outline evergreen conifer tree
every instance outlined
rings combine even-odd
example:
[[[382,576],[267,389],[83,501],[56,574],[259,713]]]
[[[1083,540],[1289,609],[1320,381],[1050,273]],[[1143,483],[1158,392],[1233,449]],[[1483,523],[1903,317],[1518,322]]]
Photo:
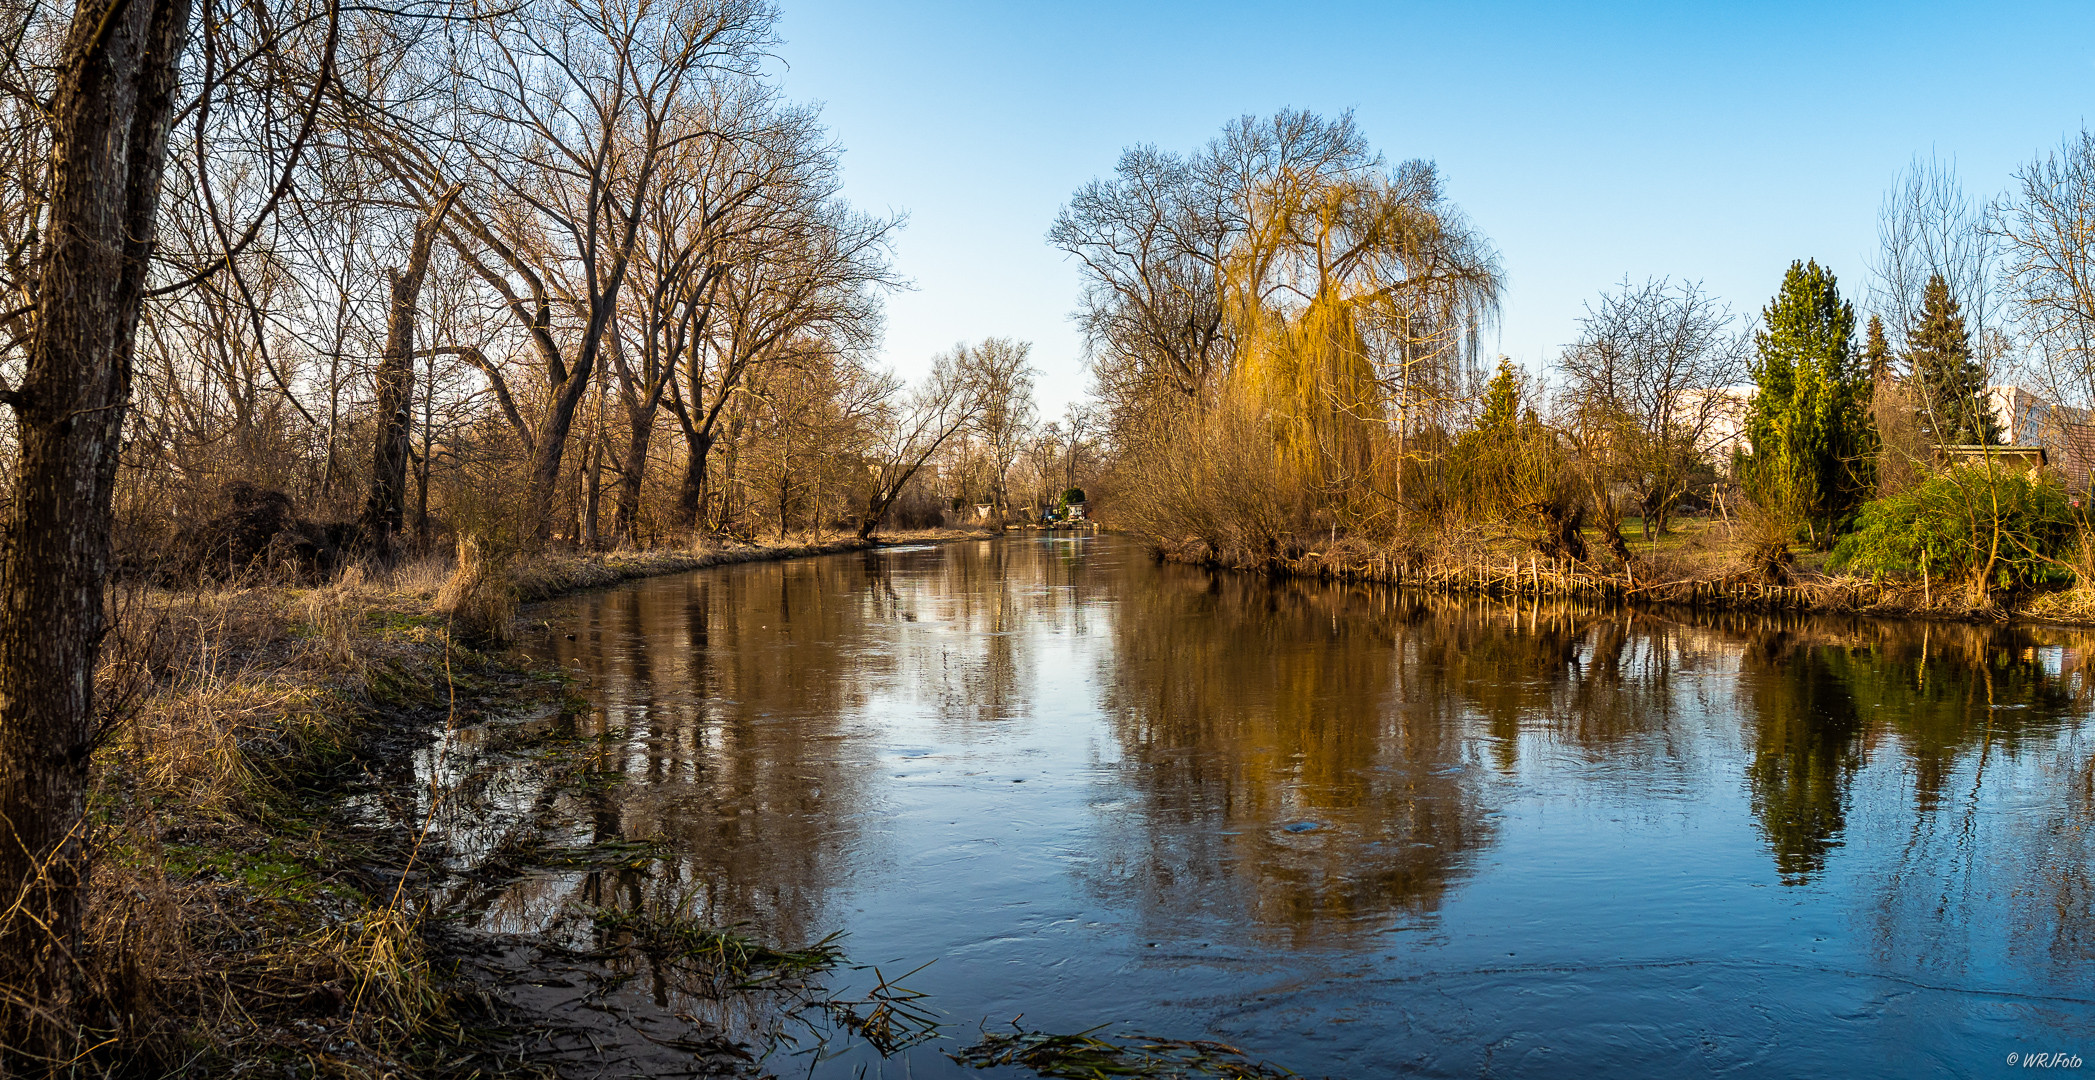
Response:
[[[1873,387],[1893,374],[1892,367],[1893,359],[1880,317],[1873,313],[1867,324],[1862,364],[1866,376]]]
[[[1746,424],[1754,452],[1746,474],[1754,499],[1813,525],[1814,539],[1825,543],[1834,527],[1868,496],[1874,447],[1866,411],[1868,374],[1853,355],[1854,307],[1840,298],[1834,273],[1813,262],[1793,262],[1776,297],[1764,308],[1752,371],[1758,390]]]
[[[1976,361],[1966,325],[1942,275],[1932,274],[1924,289],[1921,317],[1910,336],[1907,354],[1920,389],[1923,431],[1937,444],[1998,443],[1998,425],[1986,398],[1986,376],[1983,367]]]
[[[1487,386],[1484,398],[1484,409],[1478,425],[1478,430],[1500,437],[1510,437],[1518,432],[1521,386],[1520,373],[1508,358],[1501,357],[1495,375]]]

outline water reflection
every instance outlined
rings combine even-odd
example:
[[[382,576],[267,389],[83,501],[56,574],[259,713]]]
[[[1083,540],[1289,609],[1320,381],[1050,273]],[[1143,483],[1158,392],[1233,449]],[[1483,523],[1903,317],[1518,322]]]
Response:
[[[950,1012],[1063,1016],[1072,1030],[1115,1018],[1176,1035],[1227,1034],[1305,1072],[1377,1073],[1368,1060],[1427,1062],[1423,1071],[1546,1073],[1453,1049],[1552,1038],[1548,1023],[1590,1027],[1578,1065],[1665,1073],[1598,1047],[1636,1000],[1639,1040],[1679,1052],[1649,1059],[1783,1073],[1771,1048],[1842,1036],[1866,1049],[2002,1038],[2004,1019],[2042,1032],[2095,1024],[2080,988],[2095,971],[2090,867],[2095,761],[2086,744],[2088,638],[2066,630],[1590,609],[1541,603],[1462,602],[1154,565],[1132,546],[1109,541],[992,542],[728,568],[573,599],[549,608],[543,650],[583,678],[596,774],[555,816],[580,840],[657,839],[675,854],[655,867],[536,878],[511,889],[494,921],[521,926],[566,903],[632,906],[664,895],[693,897],[716,922],[751,920],[789,942],[848,929],[854,954],[940,963],[925,976]],[[1381,1011],[1371,975],[1438,988],[1446,1009]],[[1716,984],[1698,977],[1653,999],[1649,971],[1745,964]],[[1712,1018],[1759,1034],[1738,1044],[1699,1041]],[[1276,985],[1295,988],[1285,1016],[1246,1003]],[[1532,993],[1579,985],[1543,1022]],[[1753,1010],[1777,988],[1788,1010]]]
[[[1429,912],[1493,832],[1485,817],[1486,785],[1465,742],[1460,704],[1404,677],[1439,670],[1412,655],[1416,610],[1391,598],[1165,568],[1129,577],[1119,593],[1103,705],[1121,752],[1127,795],[1102,824],[1107,853],[1096,868],[1097,887],[1155,917],[1243,920],[1301,942],[1327,928],[1372,930],[1384,916]]]
[[[1738,626],[1750,694],[1748,716],[1754,752],[1749,772],[1756,809],[1785,882],[1800,885],[1824,870],[1828,854],[1843,843],[1851,783],[1886,741],[1897,746],[1893,767],[1908,778],[1915,836],[1926,832],[1944,806],[1951,780],[1969,768],[1973,785],[1980,784],[1989,758],[2019,755],[2026,737],[2046,735],[2081,720],[2085,682],[2079,671],[2056,666],[2066,648],[2039,642],[2080,635],[2027,628],[1821,619]]]
[[[593,708],[577,732],[603,744],[577,794],[582,842],[653,840],[676,854],[659,867],[541,880],[543,887],[574,891],[573,899],[594,906],[635,906],[643,887],[676,891],[691,901],[694,912],[724,924],[754,920],[788,937],[816,936],[827,894],[844,870],[840,860],[852,847],[868,778],[862,765],[840,751],[843,721],[863,695],[858,661],[884,613],[880,568],[829,560],[801,564],[751,566],[729,575],[695,575],[675,588],[647,587],[609,591],[572,603],[542,648],[578,673]]]

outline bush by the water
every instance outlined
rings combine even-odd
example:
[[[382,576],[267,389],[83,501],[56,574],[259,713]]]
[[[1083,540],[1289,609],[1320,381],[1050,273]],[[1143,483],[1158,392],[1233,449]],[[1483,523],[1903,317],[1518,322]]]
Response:
[[[1925,574],[1937,581],[1976,583],[1989,590],[2011,591],[2071,583],[2073,573],[2060,561],[2075,543],[2075,520],[2067,494],[2055,480],[1989,465],[1964,465],[1938,473],[1904,491],[1866,504],[1859,515],[1857,530],[1838,543],[1830,566],[1836,570],[1917,578]]]

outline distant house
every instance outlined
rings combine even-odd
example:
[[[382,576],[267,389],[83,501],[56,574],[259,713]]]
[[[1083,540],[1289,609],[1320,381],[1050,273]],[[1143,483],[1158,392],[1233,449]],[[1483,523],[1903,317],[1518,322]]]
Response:
[[[1694,425],[1701,416],[1707,401],[1709,421],[1695,441],[1695,451],[1727,473],[1735,452],[1750,452],[1751,448],[1746,436],[1747,423],[1756,388],[1750,387],[1727,387],[1708,391],[1690,391],[1682,395],[1676,415],[1683,424]]]
[[[1986,394],[2004,442],[2015,448],[2042,448],[2045,463],[2055,470],[2070,489],[2085,490],[2091,486],[2091,473],[2095,473],[2095,410],[2054,405],[2040,396],[2017,385],[1990,386]]]

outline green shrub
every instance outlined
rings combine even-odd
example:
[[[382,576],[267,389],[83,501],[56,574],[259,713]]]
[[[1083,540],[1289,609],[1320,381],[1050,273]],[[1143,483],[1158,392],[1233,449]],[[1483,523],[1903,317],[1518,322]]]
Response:
[[[2065,490],[2051,477],[2032,479],[2026,474],[2001,467],[1974,464],[1955,467],[1931,476],[1903,492],[1869,502],[1860,511],[1855,532],[1843,538],[1835,548],[1830,567],[1855,573],[1919,577],[1924,571],[1935,580],[1977,583],[1989,590],[2008,591],[2071,583],[2072,573],[2056,561],[2071,549],[2076,522]]]
[[[1078,504],[1086,502],[1085,492],[1080,488],[1073,487],[1066,490],[1062,495],[1061,501],[1063,505]]]

